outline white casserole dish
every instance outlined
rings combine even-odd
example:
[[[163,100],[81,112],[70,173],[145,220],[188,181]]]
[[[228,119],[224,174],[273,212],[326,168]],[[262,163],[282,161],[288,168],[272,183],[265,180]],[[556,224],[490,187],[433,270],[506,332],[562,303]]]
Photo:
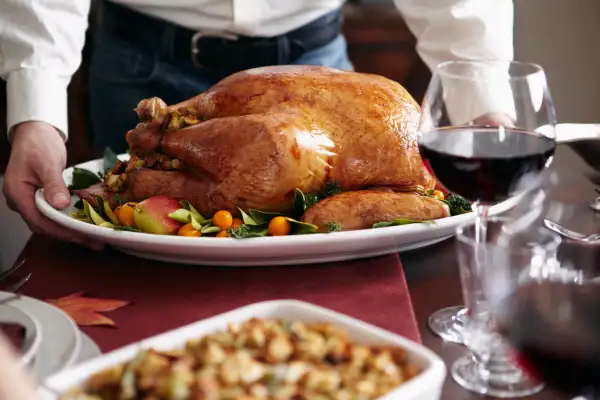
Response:
[[[72,388],[82,384],[90,376],[100,371],[133,358],[140,349],[154,348],[158,350],[166,350],[182,347],[189,339],[198,338],[215,331],[225,330],[229,323],[239,323],[254,317],[263,319],[275,318],[308,322],[323,321],[332,323],[347,330],[353,341],[369,344],[397,345],[406,349],[411,360],[422,369],[421,373],[381,399],[413,400],[440,400],[441,390],[446,374],[445,364],[437,355],[422,345],[390,332],[342,314],[309,303],[293,300],[277,300],[252,304],[149,338],[98,357],[49,377],[44,383],[45,387],[57,395],[63,394]]]

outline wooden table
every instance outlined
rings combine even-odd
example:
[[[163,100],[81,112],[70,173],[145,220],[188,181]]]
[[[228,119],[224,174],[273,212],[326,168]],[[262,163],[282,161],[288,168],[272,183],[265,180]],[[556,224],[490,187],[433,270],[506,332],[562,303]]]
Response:
[[[430,332],[427,326],[427,319],[430,314],[443,307],[462,303],[462,298],[453,238],[423,249],[400,254],[402,261],[423,343],[442,357],[449,369],[454,361],[465,353],[466,349],[462,346],[446,343]],[[565,203],[562,215],[556,221],[572,229],[587,233],[600,232],[600,214],[594,214],[588,207],[588,202],[596,196],[593,181],[598,182],[598,173],[589,168],[575,152],[566,147],[559,149],[552,168],[560,172],[561,181],[561,190],[554,194],[554,198]],[[470,392],[458,386],[448,374],[442,398],[450,400],[484,399],[485,397]],[[40,251],[40,241],[47,244],[47,240],[34,236],[24,251],[25,258],[32,252]],[[529,399],[559,400],[566,398],[547,389]],[[595,257],[593,262],[600,262],[598,248],[588,247],[576,249],[580,253]],[[389,316],[393,319],[393,309]]]

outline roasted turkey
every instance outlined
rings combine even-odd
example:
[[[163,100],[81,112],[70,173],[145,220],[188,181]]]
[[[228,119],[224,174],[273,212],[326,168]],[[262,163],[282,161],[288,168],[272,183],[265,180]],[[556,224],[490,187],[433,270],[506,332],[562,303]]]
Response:
[[[345,229],[360,229],[378,218],[408,217],[415,219],[434,219],[449,216],[448,207],[442,202],[422,195],[426,190],[434,188],[435,180],[427,171],[419,154],[416,133],[420,112],[419,105],[401,85],[381,76],[314,66],[274,66],[254,69],[236,73],[224,79],[205,92],[184,102],[169,106],[157,98],[142,100],[136,110],[141,122],[127,134],[131,157],[108,172],[102,184],[76,193],[95,205],[95,194],[102,194],[113,206],[115,193],[124,201],[138,201],[161,194],[187,200],[203,214],[210,215],[222,208],[238,215],[238,208],[285,212],[292,206],[296,189],[306,193],[321,193],[329,184],[335,183],[343,193],[316,204],[307,213],[310,220],[324,229],[320,216],[326,209],[331,221],[337,221]],[[380,208],[378,216],[356,210],[372,210]],[[345,207],[332,207],[337,201]]]

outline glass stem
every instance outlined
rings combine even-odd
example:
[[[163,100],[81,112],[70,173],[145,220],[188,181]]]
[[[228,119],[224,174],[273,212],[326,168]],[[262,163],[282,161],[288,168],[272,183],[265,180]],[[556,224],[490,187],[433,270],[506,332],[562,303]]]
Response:
[[[482,276],[486,263],[486,252],[485,247],[487,231],[489,206],[476,201],[472,206],[472,209],[476,217],[475,224],[475,240],[477,244],[474,250],[475,263],[474,267],[476,276]],[[477,306],[476,304],[470,304],[468,299],[465,299],[465,302],[467,310],[467,316],[472,316],[474,309],[481,309],[481,305]],[[474,291],[481,291],[484,289],[478,286]],[[482,294],[474,298],[486,298]]]
[[[472,204],[472,209],[475,214],[476,218],[476,227],[475,238],[477,243],[485,243],[486,241],[489,206],[477,201]]]

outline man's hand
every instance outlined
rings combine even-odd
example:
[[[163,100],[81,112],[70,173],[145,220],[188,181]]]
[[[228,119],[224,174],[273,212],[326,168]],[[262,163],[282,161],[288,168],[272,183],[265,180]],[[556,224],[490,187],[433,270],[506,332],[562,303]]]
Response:
[[[7,200],[8,206],[13,210],[19,212],[33,232],[46,234],[59,239],[87,245],[92,248],[99,249],[99,244],[91,241],[54,223],[41,214],[34,203],[34,194],[39,187],[43,187],[46,200],[55,208],[62,209],[70,205],[70,195],[62,177],[62,172],[66,164],[66,148],[62,138],[55,128],[43,122],[26,122],[17,126],[13,135],[11,154],[4,178],[3,192]]]
[[[503,113],[493,112],[494,113],[489,113],[481,116],[477,118],[473,121],[473,124],[479,126],[492,126],[496,127],[498,126],[502,126],[510,128],[515,128],[514,122],[508,115]]]

